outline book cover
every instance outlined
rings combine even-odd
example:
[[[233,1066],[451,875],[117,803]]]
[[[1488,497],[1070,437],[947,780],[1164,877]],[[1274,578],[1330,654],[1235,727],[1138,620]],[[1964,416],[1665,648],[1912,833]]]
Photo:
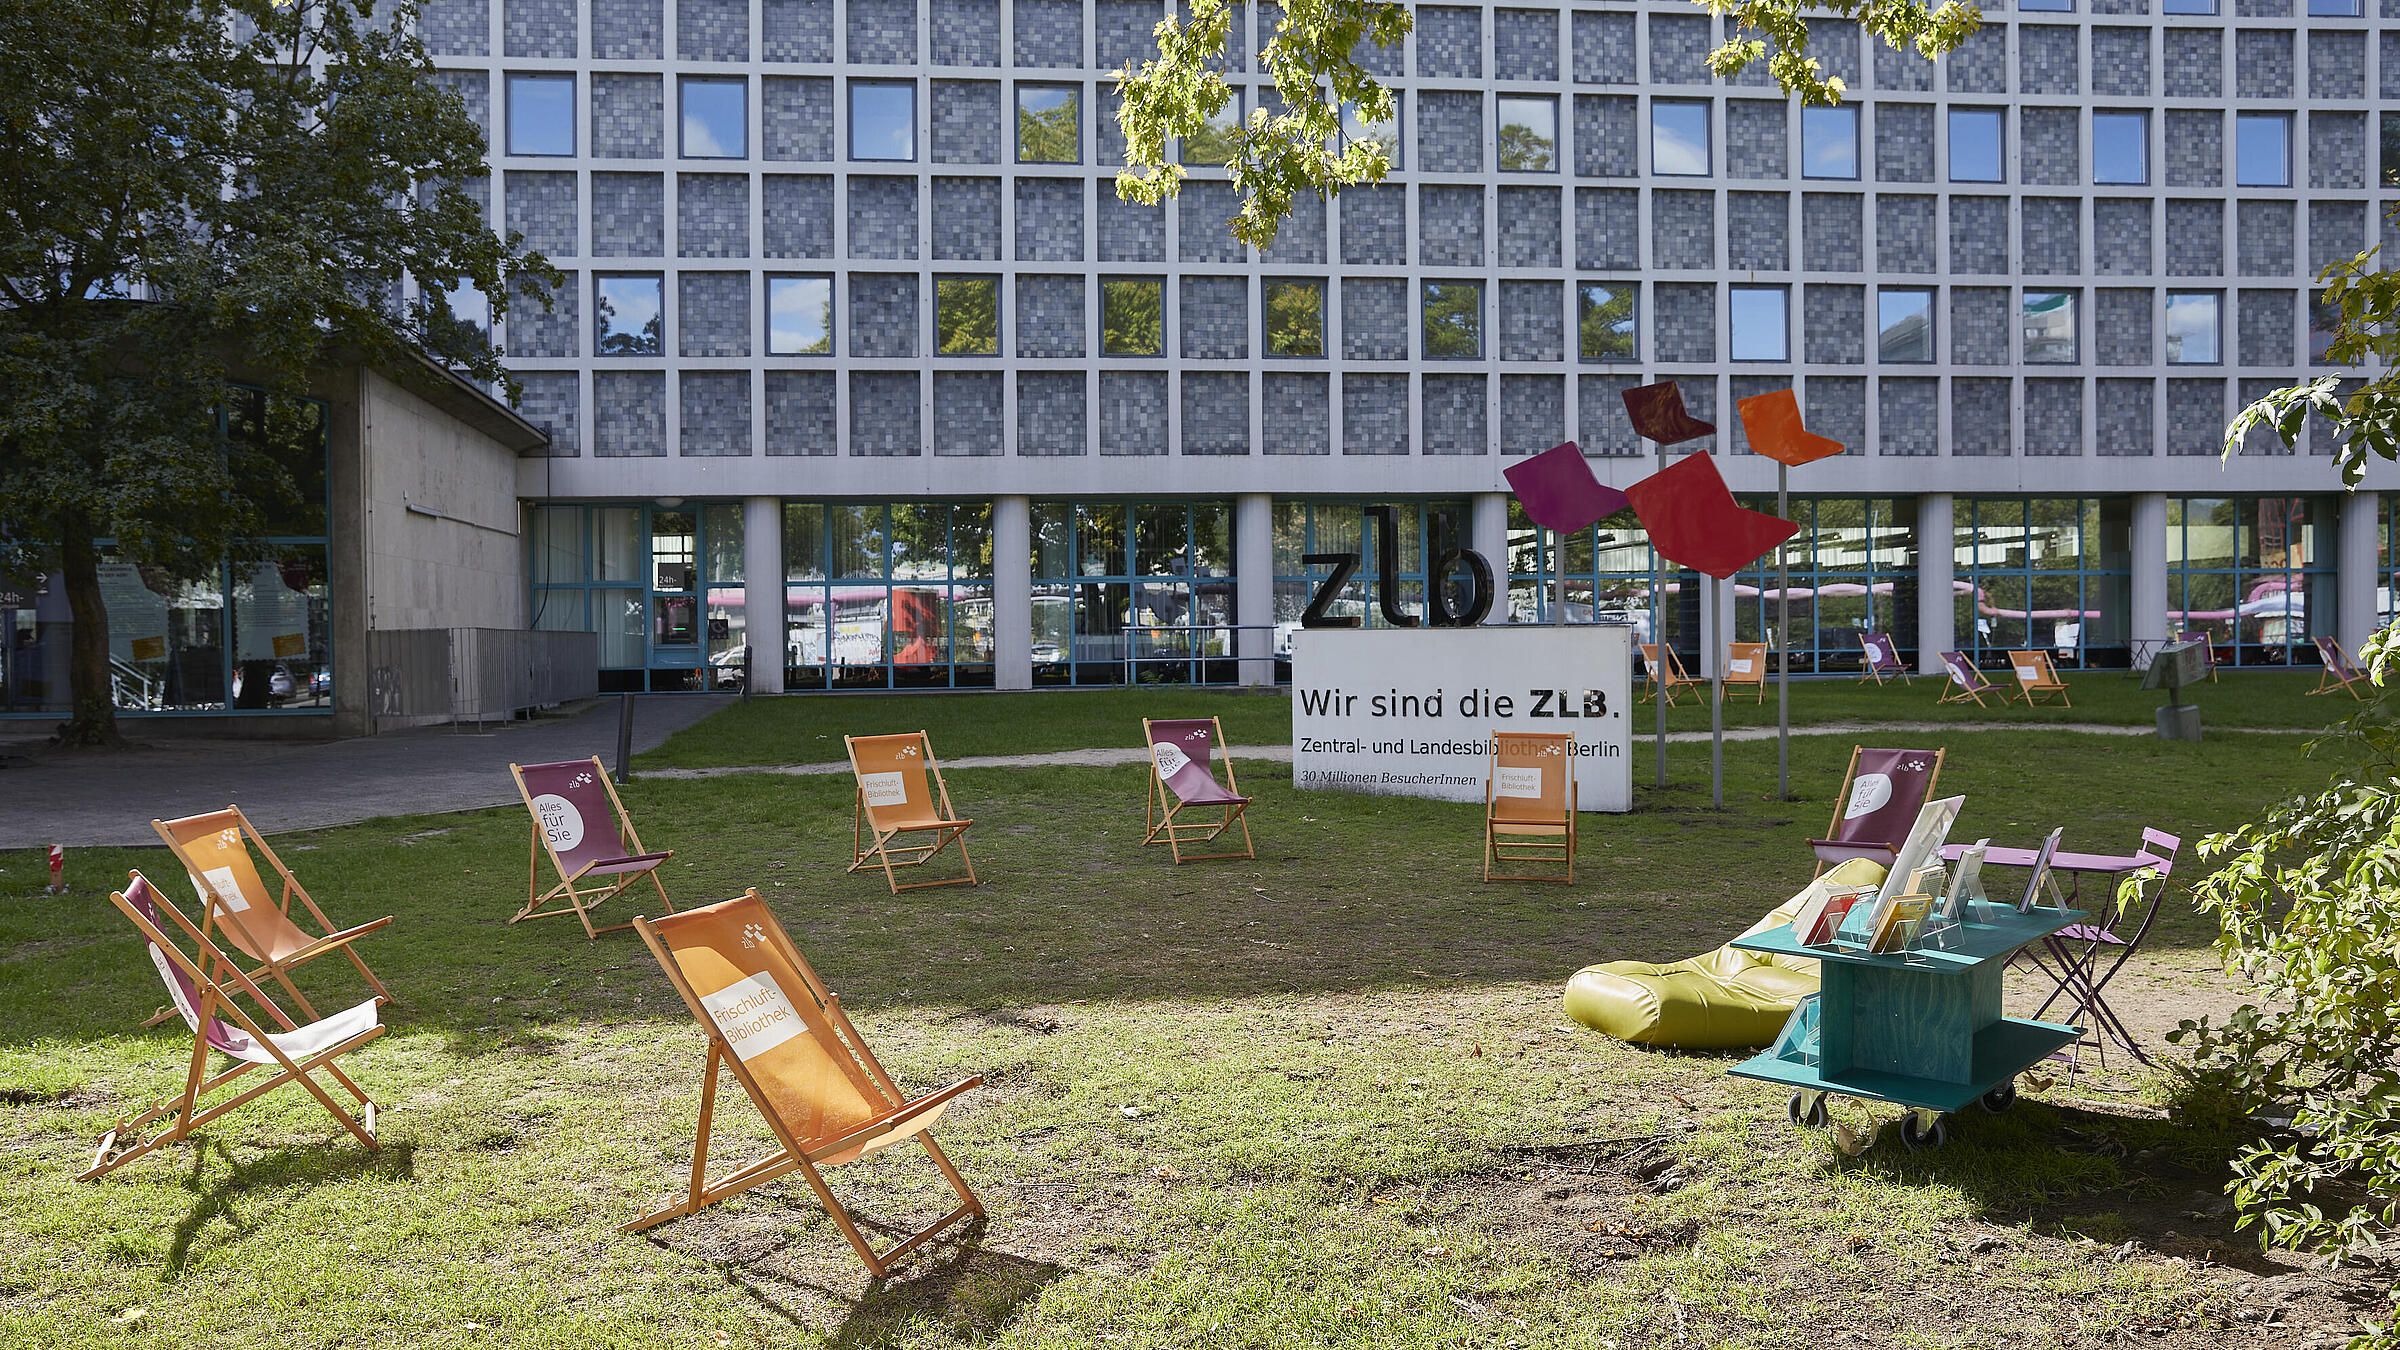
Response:
[[[1796,927],[1794,931],[1803,945],[1818,946],[1828,944],[1834,940],[1845,917],[1860,900],[1873,892],[1871,887],[1830,890],[1813,923],[1805,932]]]
[[[1903,950],[1931,905],[1930,897],[1911,894],[1895,900],[1885,912],[1881,923],[1876,930],[1869,949],[1871,953],[1880,954]]]

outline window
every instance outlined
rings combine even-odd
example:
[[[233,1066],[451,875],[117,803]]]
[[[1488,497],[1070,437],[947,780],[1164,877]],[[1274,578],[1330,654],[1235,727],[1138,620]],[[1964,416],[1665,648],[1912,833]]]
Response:
[[[1238,674],[1234,636],[1234,531],[1231,504],[1225,501],[1113,502],[1035,501],[1030,508],[1031,646],[1036,684],[1086,684],[1231,682]]]
[[[2221,363],[2221,294],[2213,291],[2168,291],[2166,299],[2166,360],[2168,364],[2192,364],[2211,365]]]
[[[2125,640],[2103,617],[2121,611],[2127,578],[2121,545],[2108,545],[2101,501],[2095,498],[1974,499],[1955,498],[1950,561],[1939,560],[1940,539],[1922,540],[1928,564],[1954,580],[1953,630],[1958,648],[1974,659],[2037,647],[2082,656],[2089,666],[2093,649],[2109,644],[2123,651]]]
[[[1788,567],[1791,592],[1789,645],[1794,669],[1822,674],[1861,668],[1859,630],[1894,634],[1905,660],[1911,629],[1903,615],[1914,611],[1912,590],[1919,571],[1915,505],[1909,499],[1791,498],[1779,506],[1772,496],[1736,498],[1742,506],[1784,516],[1799,527],[1797,535],[1737,573],[1726,639],[1739,642],[1768,641],[1779,618],[1779,563]],[[1679,605],[1672,592],[1661,598],[1670,615]],[[1971,508],[1963,497],[1957,508],[1963,514]],[[1928,551],[1938,567],[1938,546]]]
[[[1501,95],[1497,100],[1497,155],[1500,172],[1556,172],[1557,106],[1556,98]]]
[[[935,351],[944,356],[988,356],[998,354],[997,278],[987,277],[937,277],[935,284]]]
[[[471,340],[488,338],[491,325],[489,300],[471,280],[462,278],[456,285],[445,289],[437,284],[428,284],[421,287],[427,302]]]
[[[681,152],[684,158],[746,158],[746,81],[739,78],[684,78],[679,83],[681,126]]]
[[[1731,286],[1729,300],[1730,354],[1733,361],[1789,361],[1788,320],[1788,288],[1781,286],[1738,286]]]
[[[1956,182],[2004,182],[2003,113],[1998,109],[1975,108],[1952,108],[1948,114],[1949,178]]]
[[[2217,0],[2162,0],[2161,11],[2166,14],[2199,15],[2214,15],[2219,12]]]
[[[2019,0],[2017,8],[2022,11],[2037,12],[2072,12],[2074,8],[2073,0]]]
[[[1859,147],[1860,121],[1858,107],[1804,107],[1801,114],[1802,132],[1802,173],[1804,178],[1835,179],[1857,179],[1859,175]]]
[[[2328,348],[2340,323],[2340,308],[2329,301],[2330,291],[2319,289],[2311,292],[2308,311],[2309,325],[2309,358],[2312,364],[2326,364]]]
[[[2360,17],[2362,10],[2360,0],[2308,0],[2307,14],[2312,17]]]
[[[2380,176],[2384,187],[2400,187],[2400,113],[2386,111],[2380,115]]]
[[[2245,113],[2236,115],[2236,185],[2248,187],[2289,187],[2291,182],[2290,163],[2291,116],[2287,113]]]
[[[905,503],[788,501],[782,506],[786,688],[991,686],[993,679],[992,535],[989,503],[918,501]]]
[[[1929,363],[1935,359],[1933,323],[1933,291],[1925,288],[1881,288],[1877,296],[1877,314],[1879,341],[1879,359],[1886,363]]]
[[[1630,282],[1587,282],[1578,286],[1579,359],[1588,362],[1637,362],[1637,287]]]
[[[1180,160],[1185,165],[1218,166],[1226,164],[1233,156],[1234,142],[1242,123],[1242,91],[1234,89],[1223,108],[1206,119],[1200,130],[1182,139]]]
[[[2074,364],[2078,359],[2077,292],[2028,291],[2022,296],[2021,317],[2023,360],[2029,364]]]
[[[850,106],[850,156],[853,160],[908,161],[915,160],[914,83],[881,81],[852,81],[849,86]]]
[[[769,278],[769,355],[831,355],[833,292],[831,278],[823,276],[781,276]]]
[[[1080,162],[1079,122],[1080,88],[1075,86],[1041,85],[1020,85],[1017,89],[1017,160],[1021,163],[1047,163],[1070,164]]]
[[[507,154],[522,156],[571,156],[575,154],[574,76],[568,75],[535,75],[513,74],[506,76],[507,102]]]
[[[2149,180],[2147,157],[2149,116],[2143,111],[2095,111],[2092,116],[2093,180],[2096,184],[2146,184]]]
[[[1425,359],[1479,359],[1482,355],[1482,285],[1474,281],[1426,282],[1422,286],[1424,342]]]
[[[1704,102],[1654,100],[1651,109],[1651,149],[1653,174],[1669,176],[1708,176],[1711,171],[1710,104]]]
[[[595,352],[602,356],[657,356],[663,353],[662,278],[658,275],[599,274],[595,278],[596,300],[594,318]]]
[[[1383,147],[1389,166],[1395,169],[1402,167],[1402,148],[1398,127],[1403,97],[1401,91],[1392,91],[1392,116],[1378,121],[1368,121],[1362,118],[1356,104],[1345,101],[1342,112],[1342,140],[1346,144],[1371,141]]]
[[[2312,635],[2330,630],[2335,611],[2333,511],[2329,498],[2293,497],[2167,498],[2167,618],[2169,630],[2201,630],[2219,653],[2218,662],[2239,665],[2298,666],[2313,659]]]
[[[1312,358],[1325,356],[1324,325],[1324,282],[1312,279],[1266,279],[1263,284],[1263,295],[1267,356],[1274,357]]]
[[[1163,353],[1162,297],[1163,281],[1157,278],[1118,278],[1102,279],[1103,323],[1103,354],[1111,356],[1156,356]]]

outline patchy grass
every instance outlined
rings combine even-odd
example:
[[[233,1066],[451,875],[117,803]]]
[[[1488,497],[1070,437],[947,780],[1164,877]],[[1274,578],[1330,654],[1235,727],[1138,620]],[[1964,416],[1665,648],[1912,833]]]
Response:
[[[943,759],[1112,746],[1139,747],[1141,718],[1218,715],[1232,745],[1290,744],[1291,702],[1283,692],[1248,694],[1175,688],[987,692],[760,697],[717,713],[636,758],[636,769],[835,762],[844,758],[842,735],[927,729]],[[1936,703],[1944,687],[1929,677],[1877,686],[1846,678],[1795,680],[1790,691],[1794,726],[1870,726],[1895,722],[2150,725],[2164,695],[2144,692],[2120,671],[2067,672],[2072,706],[2009,704],[1987,695],[1988,707]],[[2233,671],[2189,694],[2209,730],[2320,728],[2352,711],[2350,699],[2308,697],[2315,674]],[[1770,684],[1762,701],[1729,696],[1724,722],[1729,727],[1775,725],[1775,691]],[[1704,690],[1669,708],[1669,731],[1706,731],[1710,718]],[[1636,737],[1651,733],[1656,713],[1645,703],[1632,718]]]
[[[1477,883],[1476,807],[1295,791],[1264,767],[1253,775],[1261,859],[1183,867],[1140,847],[1140,767],[954,771],[985,886],[889,895],[876,878],[846,875],[850,784],[840,777],[636,781],[627,800],[687,903],[759,886],[907,1086],[985,1075],[940,1133],[993,1217],[873,1288],[801,1184],[785,1182],[636,1239],[609,1230],[668,1190],[687,1165],[705,1042],[631,934],[588,943],[570,921],[505,926],[521,897],[526,823],[518,810],[388,819],[276,841],[336,918],[398,917],[363,950],[398,995],[387,1037],[350,1061],[385,1109],[380,1153],[346,1144],[310,1100],[286,1089],[92,1185],[70,1181],[106,1124],[178,1078],[189,1035],[137,1029],[162,992],[98,885],[130,865],[163,871],[161,850],[79,851],[73,896],[43,898],[38,853],[0,856],[0,1345],[26,1345],[1300,1346],[2015,1345],[2295,1346],[2347,1324],[2368,1296],[2361,1284],[2270,1263],[2231,1229],[2217,1193],[2230,1142],[2171,1129],[2134,1094],[2059,1088],[2002,1116],[1962,1116],[1949,1148],[1912,1155],[1885,1141],[1857,1159],[1785,1124],[1779,1094],[1723,1073],[1729,1058],[1642,1052],[1562,1024],[1555,999],[1567,974],[1591,960],[1678,956],[1714,944],[1804,882],[1849,741],[1819,736],[1793,744],[1801,802],[1772,802],[1773,745],[1730,745],[1728,810],[1706,808],[1705,745],[1675,745],[1674,787],[1638,790],[1640,813],[1592,819],[1575,886]],[[2143,823],[2198,837],[2324,777],[2290,736],[2220,735],[2202,744],[1981,732],[1945,736],[1966,830],[2016,842],[2060,822],[2080,847],[2128,846]],[[935,1212],[938,1182],[921,1155],[895,1149],[830,1177],[866,1215],[899,1223]],[[2178,899],[2158,938],[2161,1013],[2227,996],[2201,950],[2209,929]],[[766,1137],[736,1096],[718,1157],[747,1157]],[[306,972],[320,1008],[360,996],[335,959]]]

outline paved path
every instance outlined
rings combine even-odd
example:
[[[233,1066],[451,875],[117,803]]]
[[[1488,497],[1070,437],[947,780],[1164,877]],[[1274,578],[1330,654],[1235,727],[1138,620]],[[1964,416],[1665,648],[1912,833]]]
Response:
[[[1881,722],[1826,723],[1792,728],[1793,736],[1845,736],[1948,733],[2003,730],[2133,736],[2154,734],[2153,728],[2129,725],[2070,723],[1984,722]],[[940,761],[944,769],[995,767],[1106,766],[1142,762],[1148,753],[1140,747],[1109,747],[1016,755],[945,757]],[[808,763],[651,769],[637,770],[636,778],[704,779],[746,774],[797,776],[838,775],[851,770],[846,760]],[[1290,746],[1232,746],[1224,753],[1241,759],[1289,763],[1294,755]],[[1774,727],[1726,728],[1726,741],[1773,740],[1777,731]],[[1708,742],[1712,734],[1706,731],[1669,732],[1669,742]],[[1650,733],[1637,730],[1636,741],[1654,740]]]
[[[113,752],[64,752],[27,740],[0,744],[0,847],[153,845],[159,841],[147,822],[239,804],[261,830],[273,832],[324,827],[383,816],[478,809],[517,801],[507,765],[614,754],[619,700],[611,696],[568,716],[454,731],[437,727],[348,741],[287,743],[218,739],[164,739]],[[636,698],[633,749],[643,751],[731,702],[734,696],[677,694]],[[130,737],[144,736],[140,722],[126,723]]]

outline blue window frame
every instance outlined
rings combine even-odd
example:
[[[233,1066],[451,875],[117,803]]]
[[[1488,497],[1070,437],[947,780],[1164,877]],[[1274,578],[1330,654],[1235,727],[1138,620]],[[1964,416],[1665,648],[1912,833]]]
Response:
[[[1955,604],[1954,639],[1959,649],[1980,663],[2002,664],[2009,650],[2052,650],[2063,660],[2084,665],[2091,648],[2119,645],[2101,642],[2104,615],[2123,610],[2128,582],[2122,556],[2103,553],[2100,501],[2092,498],[1960,499],[1954,503],[1953,535]]]
[[[788,502],[783,505],[787,627],[784,656],[787,689],[990,687],[994,681],[994,626],[991,510],[988,502]]]
[[[532,510],[527,534],[533,629],[595,632],[602,692],[738,690],[747,674],[742,512],[738,503],[677,504],[674,508],[650,504],[541,505]]]
[[[1788,648],[1794,672],[1857,671],[1864,657],[1857,635],[1864,630],[1892,635],[1904,661],[1914,661],[1917,544],[1913,501],[1905,499],[1803,498],[1790,500],[1788,517],[1802,528],[1780,551],[1790,579]],[[1733,625],[1728,640],[1771,642],[1783,598],[1778,589],[1778,553],[1771,552],[1737,575]],[[1774,514],[1777,501],[1770,496],[1745,498],[1748,508]]]
[[[2196,630],[2206,633],[2219,663],[2240,666],[2305,666],[2319,663],[2312,638],[2333,633],[2335,572],[2328,529],[2336,508],[2331,501],[2306,497],[2169,498],[2168,503],[2168,598],[2170,626],[2179,631]]]
[[[1233,517],[1229,502],[1036,501],[1032,505],[1031,534],[1033,583],[1032,652],[1036,684],[1231,683],[1238,677]]]

